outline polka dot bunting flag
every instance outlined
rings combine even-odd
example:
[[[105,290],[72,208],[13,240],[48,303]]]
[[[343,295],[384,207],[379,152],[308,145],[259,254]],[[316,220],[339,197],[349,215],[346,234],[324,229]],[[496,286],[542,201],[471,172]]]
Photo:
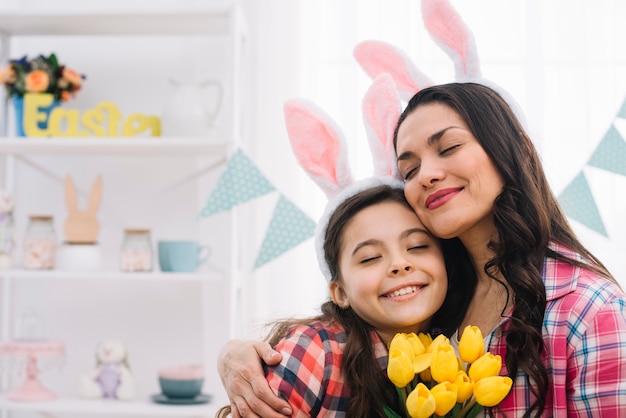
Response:
[[[305,214],[290,201],[281,195],[275,209],[266,234],[262,244],[254,266],[255,269],[261,266],[307,239],[313,236],[316,224]]]
[[[251,161],[241,150],[237,150],[229,160],[226,169],[218,181],[215,188],[210,195],[207,202],[201,212],[200,217],[206,217],[224,211],[228,210],[235,206],[274,191],[275,189]]]

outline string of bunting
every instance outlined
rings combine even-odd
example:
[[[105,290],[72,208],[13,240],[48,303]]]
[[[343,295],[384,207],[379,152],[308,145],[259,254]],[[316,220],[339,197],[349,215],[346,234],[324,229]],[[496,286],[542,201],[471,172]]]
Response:
[[[626,177],[626,143],[613,122],[585,165],[561,193],[558,198],[567,216],[579,222],[589,228],[608,238],[609,237],[592,192],[584,172],[585,166],[594,167]],[[620,119],[626,119],[626,99],[625,99],[616,117]]]
[[[218,180],[199,216],[205,218],[220,212],[226,211],[236,206],[268,194],[277,191],[251,160],[238,148],[227,162],[226,169]],[[296,246],[314,235],[316,223],[280,192],[280,196],[272,214],[270,222],[254,264],[254,269],[260,267]]]

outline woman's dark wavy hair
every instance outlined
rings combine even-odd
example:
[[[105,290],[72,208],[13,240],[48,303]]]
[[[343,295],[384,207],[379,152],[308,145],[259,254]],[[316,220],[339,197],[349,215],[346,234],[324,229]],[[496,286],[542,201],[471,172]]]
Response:
[[[504,188],[493,204],[494,219],[498,234],[498,242],[491,241],[488,245],[495,255],[483,268],[486,273],[495,280],[500,272],[513,291],[515,308],[512,314],[513,331],[506,336],[507,350],[505,360],[509,374],[513,378],[520,371],[526,372],[529,380],[528,384],[536,400],[524,416],[539,415],[544,411],[549,382],[546,369],[540,357],[543,350],[542,327],[546,305],[546,292],[542,275],[544,259],[548,257],[591,270],[616,282],[603,264],[583,246],[576,237],[547,181],[539,156],[531,140],[511,108],[497,92],[481,84],[469,83],[453,83],[426,88],[414,95],[399,119],[394,136],[394,145],[397,140],[398,129],[405,119],[418,107],[430,103],[443,103],[458,112],[500,173],[504,182]],[[549,247],[549,243],[558,243],[582,255],[586,261],[582,262],[556,252]],[[476,275],[470,277],[476,281]]]
[[[274,323],[267,340],[273,347],[287,334],[292,326],[298,324],[307,324],[314,321],[337,321],[345,328],[347,336],[340,369],[352,394],[346,409],[346,417],[362,417],[385,416],[382,405],[386,405],[402,414],[403,408],[400,404],[395,389],[375,360],[370,334],[374,328],[358,316],[351,308],[343,309],[330,300],[321,306],[322,315],[312,318],[296,319],[292,318]],[[365,208],[384,202],[397,202],[412,210],[405,198],[403,189],[382,185],[367,189],[347,199],[339,205],[330,217],[324,240],[324,253],[334,281],[342,281],[339,260],[345,228],[353,217]],[[439,329],[440,324],[453,322],[455,317],[463,318],[464,310],[459,309],[459,301],[465,295],[473,293],[473,289],[467,289],[467,283],[475,283],[475,280],[467,280],[466,274],[475,275],[469,259],[462,245],[454,240],[446,240],[442,242],[448,276],[448,294],[442,307],[431,320],[430,325]],[[459,256],[447,257],[449,253],[458,251]]]

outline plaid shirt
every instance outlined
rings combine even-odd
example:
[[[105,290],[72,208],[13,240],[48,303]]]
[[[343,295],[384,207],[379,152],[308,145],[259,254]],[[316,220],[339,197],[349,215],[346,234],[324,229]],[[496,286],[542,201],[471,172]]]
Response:
[[[543,275],[547,294],[547,304],[543,325],[544,353],[542,357],[548,373],[549,387],[543,417],[626,417],[626,296],[617,285],[589,271],[552,259],[546,259]],[[520,417],[529,407],[534,399],[526,388],[525,374],[519,373],[510,394],[499,406],[507,417]],[[505,319],[487,338],[486,350],[504,357],[506,350],[505,336],[511,328],[510,320]],[[573,257],[577,255],[554,244],[553,249]],[[497,416],[503,415],[495,410]]]
[[[284,356],[280,365],[266,368],[266,376],[271,387],[293,407],[293,417],[344,417],[350,392],[340,371],[340,366],[346,339],[345,329],[338,322],[323,323],[318,321],[305,325],[294,326],[285,338],[280,341],[276,348]],[[386,347],[376,332],[371,332],[371,339],[375,355],[380,367],[386,368],[388,356]]]

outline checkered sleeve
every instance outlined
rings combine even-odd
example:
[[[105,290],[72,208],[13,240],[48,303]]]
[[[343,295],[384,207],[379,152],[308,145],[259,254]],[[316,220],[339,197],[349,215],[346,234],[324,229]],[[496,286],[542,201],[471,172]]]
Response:
[[[567,369],[568,416],[575,417],[599,416],[606,417],[624,417],[626,412],[626,309],[624,296],[615,297],[616,292],[619,296],[619,289],[611,283],[601,288],[591,283],[583,294],[587,295],[585,307],[570,323],[571,329],[570,359]]]
[[[300,417],[321,416],[330,411],[343,411],[349,395],[341,377],[340,370],[342,347],[337,339],[337,335],[331,328],[312,325],[300,325],[293,328],[286,337],[281,340],[276,348],[283,356],[281,363],[274,367],[267,367],[267,379],[271,387],[283,398],[288,401],[294,410],[293,417]]]

